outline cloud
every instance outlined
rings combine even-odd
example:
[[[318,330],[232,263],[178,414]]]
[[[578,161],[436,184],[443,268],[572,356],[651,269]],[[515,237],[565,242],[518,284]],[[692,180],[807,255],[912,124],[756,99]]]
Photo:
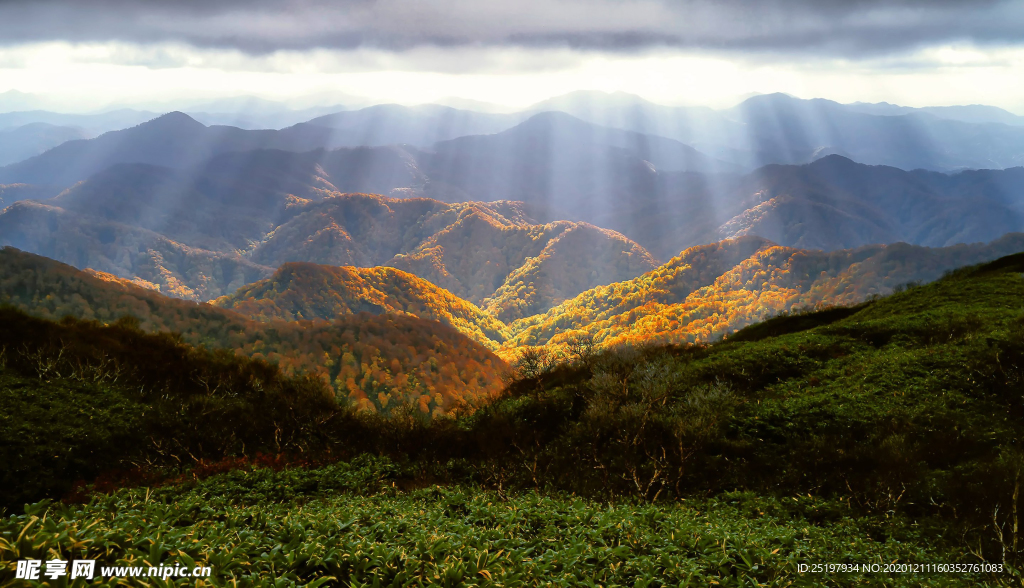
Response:
[[[1024,43],[1024,7],[1015,0],[771,0],[756,3],[743,0],[519,0],[515,2],[491,2],[479,0],[289,0],[273,2],[265,0],[0,0],[0,43],[8,45],[53,41],[81,42],[182,43],[203,48],[236,49],[249,54],[266,54],[282,50],[345,49],[376,49],[399,52],[422,47],[463,48],[525,47],[630,52],[660,47],[741,52],[830,55],[854,58],[954,42],[978,44],[1015,45]]]

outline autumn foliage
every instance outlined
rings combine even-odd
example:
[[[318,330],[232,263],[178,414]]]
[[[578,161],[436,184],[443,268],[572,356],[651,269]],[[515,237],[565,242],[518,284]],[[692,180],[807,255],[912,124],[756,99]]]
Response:
[[[111,323],[126,315],[136,318],[142,330],[154,332],[179,332],[186,342],[211,348],[232,350],[234,354],[275,363],[284,375],[313,374],[331,385],[339,399],[364,409],[388,412],[399,406],[410,406],[426,414],[440,414],[455,406],[480,404],[500,389],[500,374],[505,364],[490,351],[448,326],[407,315],[388,314],[376,316],[365,313],[340,317],[330,321],[256,321],[223,308],[166,297],[104,273],[79,271],[48,259],[7,248],[0,250],[0,302],[44,318],[59,319],[66,316]]]
[[[801,309],[855,304],[873,296],[888,294],[905,282],[930,282],[953,268],[985,261],[1024,250],[1024,234],[1010,234],[988,245],[961,245],[934,249],[900,243],[829,252],[782,247],[759,237],[746,237],[690,248],[660,267],[631,280],[593,288],[542,314],[510,323],[511,338],[505,349],[527,346],[562,347],[568,339],[584,335],[592,338],[601,348],[640,343],[698,343],[718,340],[741,328],[780,313]]]
[[[403,271],[387,267],[363,268],[327,266],[308,263],[291,262],[283,265],[272,277],[241,288],[232,295],[219,298],[213,304],[239,313],[256,320],[331,320],[360,313],[410,315],[446,324],[485,346],[494,349],[507,338],[507,326],[476,306],[427,281]]]

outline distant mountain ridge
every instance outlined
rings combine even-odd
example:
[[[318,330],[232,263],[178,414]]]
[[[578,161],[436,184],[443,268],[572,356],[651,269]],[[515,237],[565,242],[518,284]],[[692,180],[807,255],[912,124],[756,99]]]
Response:
[[[733,107],[717,111],[704,107],[672,107],[655,104],[636,96],[622,93],[576,92],[535,104],[530,111],[560,110],[591,123],[666,137],[681,141],[714,158],[750,169],[770,164],[806,164],[823,155],[840,154],[865,164],[894,166],[906,170],[921,168],[937,171],[958,171],[964,169],[1000,169],[1024,165],[1024,118],[994,107],[974,106],[912,108],[883,104],[844,104],[820,98],[806,100],[779,93],[753,96]]]
[[[186,168],[203,164],[215,156],[230,152],[277,148],[293,151],[309,151],[329,145],[330,130],[319,127],[304,127],[296,129],[252,131],[231,127],[206,127],[183,113],[172,112],[134,127],[104,134],[94,139],[67,142],[40,155],[0,169],[0,182],[17,182],[69,186],[119,163],[139,163],[176,168]]]
[[[299,126],[308,126],[328,128],[334,130],[332,147],[379,146],[406,144],[419,148],[429,148],[436,143],[464,136],[497,133],[513,127],[527,118],[526,113],[504,114],[480,112],[437,105],[404,106],[393,104],[384,104],[356,110],[332,113],[314,118]]]
[[[69,126],[60,126],[37,122],[0,130],[0,166],[15,163],[36,155],[71,140],[85,139],[93,136],[89,132],[81,128]]]
[[[767,166],[744,178],[736,193],[751,195],[739,205],[744,211],[718,227],[719,235],[724,238],[755,234],[788,246],[831,250],[877,243],[905,242],[929,246],[947,246],[959,243],[988,242],[1006,233],[1024,230],[1024,168],[969,171],[951,175],[922,171],[907,172],[891,167],[861,165],[841,156],[831,155],[806,166]]]
[[[878,103],[870,103],[857,102],[843,105],[850,110],[874,114],[889,116],[909,114],[917,112],[930,114],[945,119],[978,124],[995,123],[1017,126],[1024,126],[1024,117],[1018,115],[997,107],[977,104],[967,105],[915,107],[901,106],[884,102]]]
[[[495,154],[506,159],[525,157],[522,148],[538,147],[538,141],[546,144],[544,155],[557,151],[569,155],[592,157],[606,150],[616,160],[621,154],[663,169],[699,171],[734,170],[735,166],[705,156],[689,146],[672,139],[592,125],[562,113],[542,113],[523,120],[522,116],[475,113],[443,107],[405,107],[385,105],[356,111],[335,113],[279,130],[247,130],[226,126],[206,126],[181,112],[171,112],[134,127],[106,133],[92,140],[68,141],[40,155],[0,168],[0,183],[24,183],[69,186],[117,164],[140,163],[179,169],[208,166],[211,159],[228,153],[270,149],[291,152],[303,152],[321,149],[381,147],[399,145],[423,167],[430,167],[441,183],[446,160],[474,137],[495,133],[497,140],[507,142],[504,153]],[[550,163],[542,158],[529,165],[534,168]],[[461,167],[471,163],[463,159],[456,164]],[[574,165],[601,165],[583,161]],[[423,188],[423,182],[408,187]]]
[[[336,107],[315,107],[293,112],[284,105],[251,98],[200,105],[187,109],[208,124],[280,130],[245,130],[231,126],[220,126],[192,144],[198,154],[261,148],[272,148],[298,151],[325,148],[400,145],[429,150],[439,143],[462,137],[501,133],[539,114],[566,113],[596,126],[657,137],[659,142],[678,141],[719,165],[747,171],[769,164],[806,164],[823,155],[838,154],[868,164],[940,171],[1013,167],[1024,164],[1024,117],[990,106],[976,105],[912,108],[883,103],[844,104],[820,98],[804,100],[783,94],[756,95],[729,109],[663,106],[623,92],[611,94],[583,91],[555,97],[514,113],[482,112],[432,104],[413,106],[383,104],[352,110]],[[76,115],[41,112],[16,112],[0,114],[0,130],[36,123],[81,128],[90,136],[160,119],[155,113],[123,110],[100,114]],[[36,163],[16,170],[0,181],[40,183],[39,173],[48,168],[50,174],[63,171],[60,166]],[[692,154],[679,153],[659,161],[640,155],[660,169],[693,169]],[[161,161],[146,157],[144,148],[136,158],[108,160],[106,164],[140,162],[177,167],[168,155]],[[65,176],[53,178],[49,183],[67,185],[90,175],[72,165]],[[101,171],[104,162],[98,161],[85,172]],[[129,144],[136,140],[121,135],[117,141]],[[654,149],[672,155],[675,149]]]

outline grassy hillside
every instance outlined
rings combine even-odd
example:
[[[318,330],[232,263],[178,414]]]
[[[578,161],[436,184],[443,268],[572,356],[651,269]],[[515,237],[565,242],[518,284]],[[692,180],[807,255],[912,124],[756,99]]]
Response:
[[[688,249],[664,265],[633,279],[588,290],[543,314],[515,321],[509,326],[513,336],[506,346],[558,344],[583,334],[602,346],[641,343],[689,343],[714,341],[745,326],[782,312],[809,307],[856,304],[872,296],[888,293],[907,282],[927,282],[937,279],[945,271],[1024,250],[1024,234],[1009,234],[989,244],[960,245],[934,249],[903,244],[873,246],[830,252],[802,250],[779,246],[758,237],[746,237]]]
[[[401,404],[410,404],[429,414],[441,412],[463,403],[477,404],[498,391],[504,363],[489,350],[447,326],[410,316],[360,314],[345,316],[328,321],[256,321],[229,310],[168,297],[106,274],[82,272],[64,264],[9,248],[0,249],[0,303],[55,321],[65,316],[110,323],[128,314],[136,318],[145,332],[180,332],[186,342],[276,363],[286,375],[313,374],[330,384],[340,398],[366,409],[384,411]]]
[[[272,277],[243,287],[231,295],[219,298],[212,304],[228,309],[256,320],[331,320],[335,318],[364,312],[372,314],[407,314],[449,325],[468,337],[493,350],[507,338],[507,326],[470,303],[427,281],[406,272],[387,267],[365,268],[327,266],[305,263],[288,263],[280,267]]]

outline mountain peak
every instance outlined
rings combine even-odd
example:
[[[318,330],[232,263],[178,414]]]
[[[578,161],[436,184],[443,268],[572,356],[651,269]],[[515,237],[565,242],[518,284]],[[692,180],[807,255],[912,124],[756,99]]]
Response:
[[[178,128],[182,127],[205,128],[205,125],[197,121],[187,114],[179,111],[173,111],[146,122],[138,126],[151,128],[156,127],[168,128],[173,127]]]
[[[822,157],[806,165],[813,167],[824,166],[861,166],[865,165],[856,162],[848,157],[837,154],[831,154]]]
[[[767,103],[788,103],[802,101],[801,99],[786,93],[780,92],[774,92],[776,93],[754,95],[740,103],[742,104]]]

